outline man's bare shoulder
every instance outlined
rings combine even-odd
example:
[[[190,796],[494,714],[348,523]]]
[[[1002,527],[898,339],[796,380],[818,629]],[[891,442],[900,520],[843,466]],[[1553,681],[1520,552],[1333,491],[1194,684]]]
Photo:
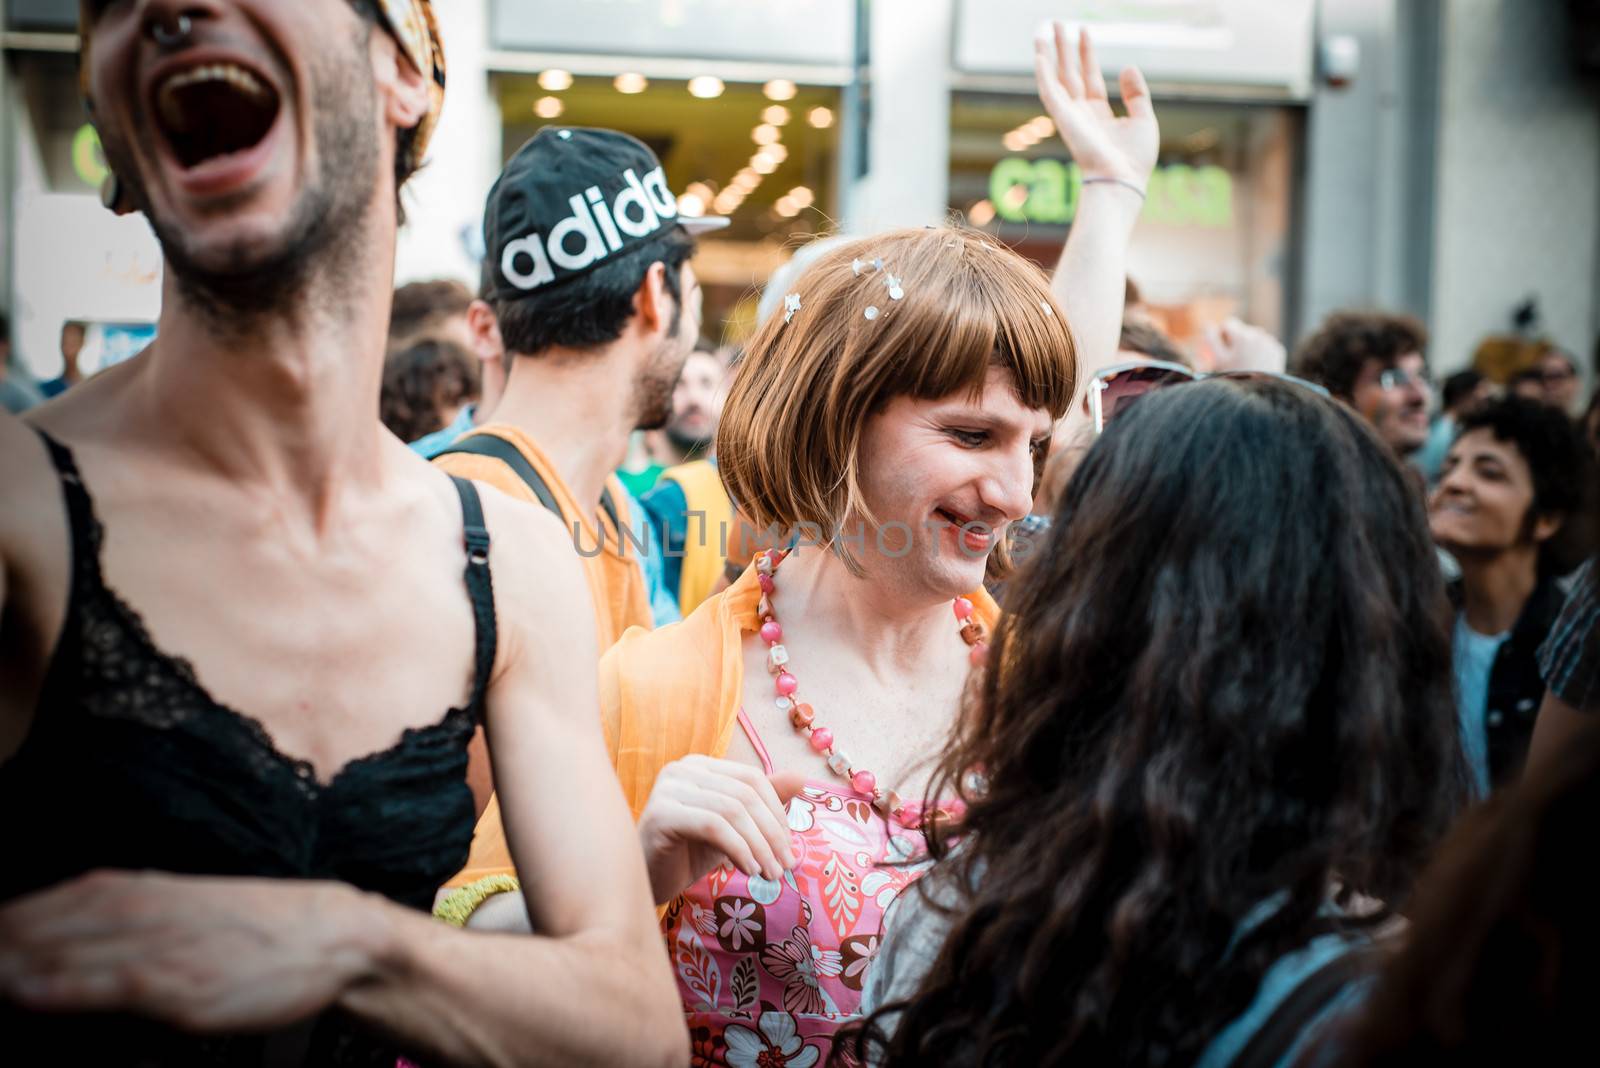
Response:
[[[575,568],[579,560],[572,534],[563,520],[541,505],[517,499],[492,484],[474,480],[480,496],[493,545],[491,550],[494,567],[530,568],[529,576]]]
[[[572,535],[560,519],[541,506],[516,500],[491,486],[476,482],[491,539],[490,563],[493,573],[497,617],[513,651],[523,648],[524,638],[544,646],[546,639],[580,636],[586,641],[591,661],[598,655],[593,651],[594,609],[591,594]]]
[[[0,551],[6,554],[8,562],[28,533],[47,523],[53,530],[58,527],[63,508],[60,484],[43,441],[34,428],[19,418],[8,413],[0,413],[0,500],[5,504],[0,509]]]

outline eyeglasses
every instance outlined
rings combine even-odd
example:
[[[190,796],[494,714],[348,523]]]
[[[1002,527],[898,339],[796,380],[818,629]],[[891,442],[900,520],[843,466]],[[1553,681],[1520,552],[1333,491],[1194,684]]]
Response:
[[[1399,368],[1390,368],[1381,372],[1378,379],[1379,386],[1385,393],[1414,383],[1425,388],[1429,384],[1426,375],[1414,375]]]
[[[1291,375],[1262,371],[1233,371],[1210,373],[1197,372],[1180,364],[1153,360],[1136,363],[1126,363],[1104,368],[1093,376],[1089,387],[1088,400],[1095,433],[1100,434],[1110,419],[1132,401],[1147,393],[1170,386],[1195,382],[1214,377],[1249,378],[1269,378],[1296,384],[1325,397],[1331,396],[1322,386]]]

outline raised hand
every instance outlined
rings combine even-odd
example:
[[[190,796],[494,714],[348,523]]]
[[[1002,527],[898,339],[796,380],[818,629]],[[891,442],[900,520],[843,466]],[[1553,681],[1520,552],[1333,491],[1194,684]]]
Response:
[[[1281,374],[1286,370],[1287,353],[1283,344],[1266,330],[1244,322],[1234,317],[1229,317],[1220,325],[1207,325],[1202,332],[1212,359],[1211,371],[1261,371]]]
[[[803,778],[797,773],[779,773],[770,780],[758,770],[737,762],[693,754],[666,766],[657,778],[639,821],[638,830],[656,902],[663,905],[723,862],[730,862],[744,874],[776,881],[796,863],[787,822],[786,803],[799,789]]]
[[[1120,92],[1128,115],[1119,118],[1111,108],[1103,75],[1087,31],[1081,31],[1075,49],[1064,24],[1056,21],[1041,27],[1035,37],[1035,73],[1040,97],[1072,157],[1086,177],[1114,178],[1144,189],[1157,160],[1159,148],[1159,130],[1147,83],[1137,67],[1126,67],[1119,75]]]

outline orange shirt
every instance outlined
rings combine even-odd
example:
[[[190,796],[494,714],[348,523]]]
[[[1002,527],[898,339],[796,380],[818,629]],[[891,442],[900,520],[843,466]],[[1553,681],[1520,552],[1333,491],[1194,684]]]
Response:
[[[762,595],[752,566],[730,588],[705,600],[686,620],[652,631],[632,629],[600,659],[600,693],[604,739],[635,820],[641,814],[657,776],[664,765],[694,753],[725,757],[735,727],[743,686],[743,634],[758,630],[757,605]],[[514,873],[496,807],[480,820],[471,864],[451,885],[462,885],[486,876]],[[975,616],[991,634],[999,618],[999,607],[981,588],[968,596],[975,606]]]

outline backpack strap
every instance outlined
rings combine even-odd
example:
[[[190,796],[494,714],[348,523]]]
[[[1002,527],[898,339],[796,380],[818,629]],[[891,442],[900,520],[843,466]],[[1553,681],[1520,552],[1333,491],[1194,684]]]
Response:
[[[435,458],[455,454],[479,455],[496,459],[506,464],[528,486],[543,507],[561,519],[562,512],[546,482],[516,446],[507,440],[491,433],[478,433],[465,438],[437,454]],[[615,517],[615,512],[608,495],[602,501]]]
[[[1255,1032],[1245,1046],[1231,1061],[1230,1068],[1275,1068],[1291,1053],[1306,1031],[1348,984],[1373,970],[1382,951],[1380,946],[1369,944],[1347,949],[1302,979]]]
[[[600,500],[601,507],[610,518],[617,533],[621,544],[625,544],[626,535],[617,506],[608,488],[603,490]]]

